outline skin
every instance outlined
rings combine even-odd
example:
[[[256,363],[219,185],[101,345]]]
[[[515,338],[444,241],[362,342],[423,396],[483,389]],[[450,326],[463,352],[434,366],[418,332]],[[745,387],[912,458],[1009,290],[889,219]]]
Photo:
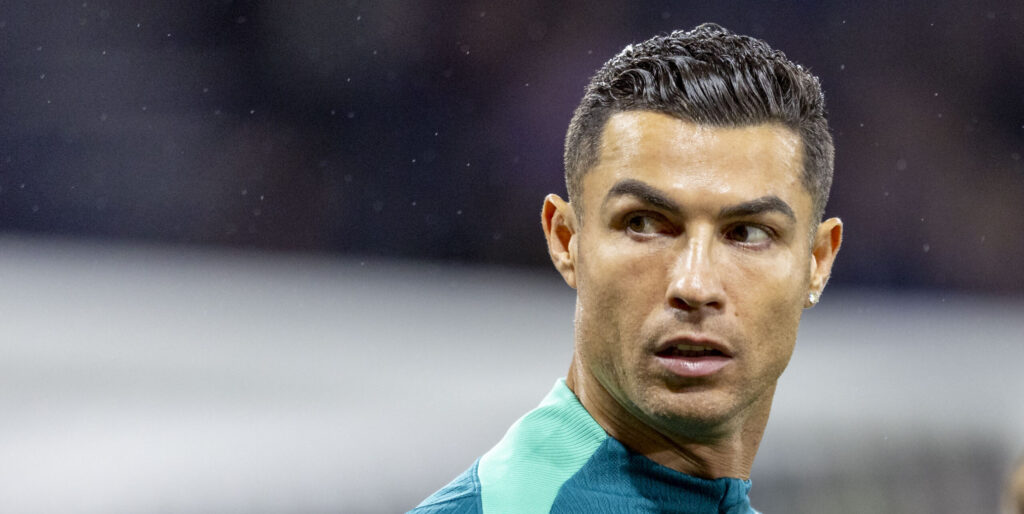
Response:
[[[1003,511],[1007,514],[1024,514],[1024,457],[1018,461],[1018,465],[1015,472],[1011,476],[1006,489],[1004,499],[1004,506]]]
[[[567,283],[577,290],[574,354],[566,382],[598,423],[612,436],[660,464],[694,476],[747,478],[767,421],[777,381],[791,357],[802,311],[811,305],[807,293],[823,290],[842,239],[842,222],[834,217],[819,224],[813,217],[811,196],[801,183],[802,149],[798,135],[782,125],[766,124],[734,128],[699,126],[658,112],[636,111],[613,114],[604,128],[598,162],[584,177],[580,206],[573,206],[554,194],[545,198],[542,221],[552,261]],[[725,347],[732,358],[724,368],[705,377],[683,377],[669,371],[655,355],[659,345],[710,339]]]

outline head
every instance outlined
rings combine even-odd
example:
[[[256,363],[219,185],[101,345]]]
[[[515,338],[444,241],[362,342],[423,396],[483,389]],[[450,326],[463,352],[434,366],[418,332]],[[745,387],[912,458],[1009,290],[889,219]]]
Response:
[[[790,359],[802,310],[812,304],[823,289],[841,240],[842,226],[837,218],[819,222],[831,176],[832,148],[817,80],[762,42],[731,34],[717,26],[704,25],[691,32],[678,32],[629,47],[598,71],[573,119],[567,139],[566,170],[571,203],[549,194],[541,214],[552,260],[568,284],[577,289],[575,352],[569,379],[578,388],[600,391],[611,403],[596,408],[639,421],[664,433],[716,438],[746,430],[749,419],[764,426],[776,382]]]

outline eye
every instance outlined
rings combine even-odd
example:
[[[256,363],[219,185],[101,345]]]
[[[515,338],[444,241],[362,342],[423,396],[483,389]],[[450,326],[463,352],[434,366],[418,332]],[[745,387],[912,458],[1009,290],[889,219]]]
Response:
[[[628,232],[643,235],[652,235],[662,233],[669,233],[671,229],[664,220],[648,213],[636,213],[628,216],[625,221],[625,226]]]
[[[757,225],[749,224],[739,224],[731,227],[726,234],[726,238],[750,246],[764,246],[772,240],[772,235],[768,229]]]

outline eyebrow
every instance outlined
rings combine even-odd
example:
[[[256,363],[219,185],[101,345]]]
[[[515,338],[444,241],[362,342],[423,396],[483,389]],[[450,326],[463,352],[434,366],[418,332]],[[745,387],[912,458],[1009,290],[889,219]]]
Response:
[[[769,195],[735,205],[722,208],[719,213],[719,218],[731,218],[751,216],[771,212],[777,212],[783,214],[791,220],[795,222],[796,218],[791,207],[784,201],[777,196],[772,195]]]
[[[613,198],[621,196],[632,196],[644,202],[664,210],[676,213],[681,211],[680,206],[666,195],[657,189],[641,181],[634,179],[625,179],[616,183],[609,191],[606,195],[603,204],[605,204]]]
[[[616,183],[606,195],[602,205],[616,197],[623,196],[632,196],[646,203],[666,211],[677,213],[682,211],[680,205],[671,199],[663,192],[641,181],[634,179],[625,179]],[[778,212],[795,221],[795,214],[791,207],[779,197],[774,195],[768,195],[735,205],[722,208],[719,212],[719,218],[730,218],[750,216],[771,212]]]

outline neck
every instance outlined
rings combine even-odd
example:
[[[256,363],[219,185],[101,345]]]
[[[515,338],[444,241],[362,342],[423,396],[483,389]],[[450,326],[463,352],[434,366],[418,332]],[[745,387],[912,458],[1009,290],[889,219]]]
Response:
[[[768,419],[774,387],[761,400],[750,406],[729,422],[712,426],[702,423],[687,423],[681,420],[668,426],[655,426],[636,415],[611,396],[605,387],[574,360],[566,380],[567,385],[576,395],[584,407],[606,432],[629,448],[659,464],[691,476],[710,479],[727,477],[749,479],[750,471]]]

